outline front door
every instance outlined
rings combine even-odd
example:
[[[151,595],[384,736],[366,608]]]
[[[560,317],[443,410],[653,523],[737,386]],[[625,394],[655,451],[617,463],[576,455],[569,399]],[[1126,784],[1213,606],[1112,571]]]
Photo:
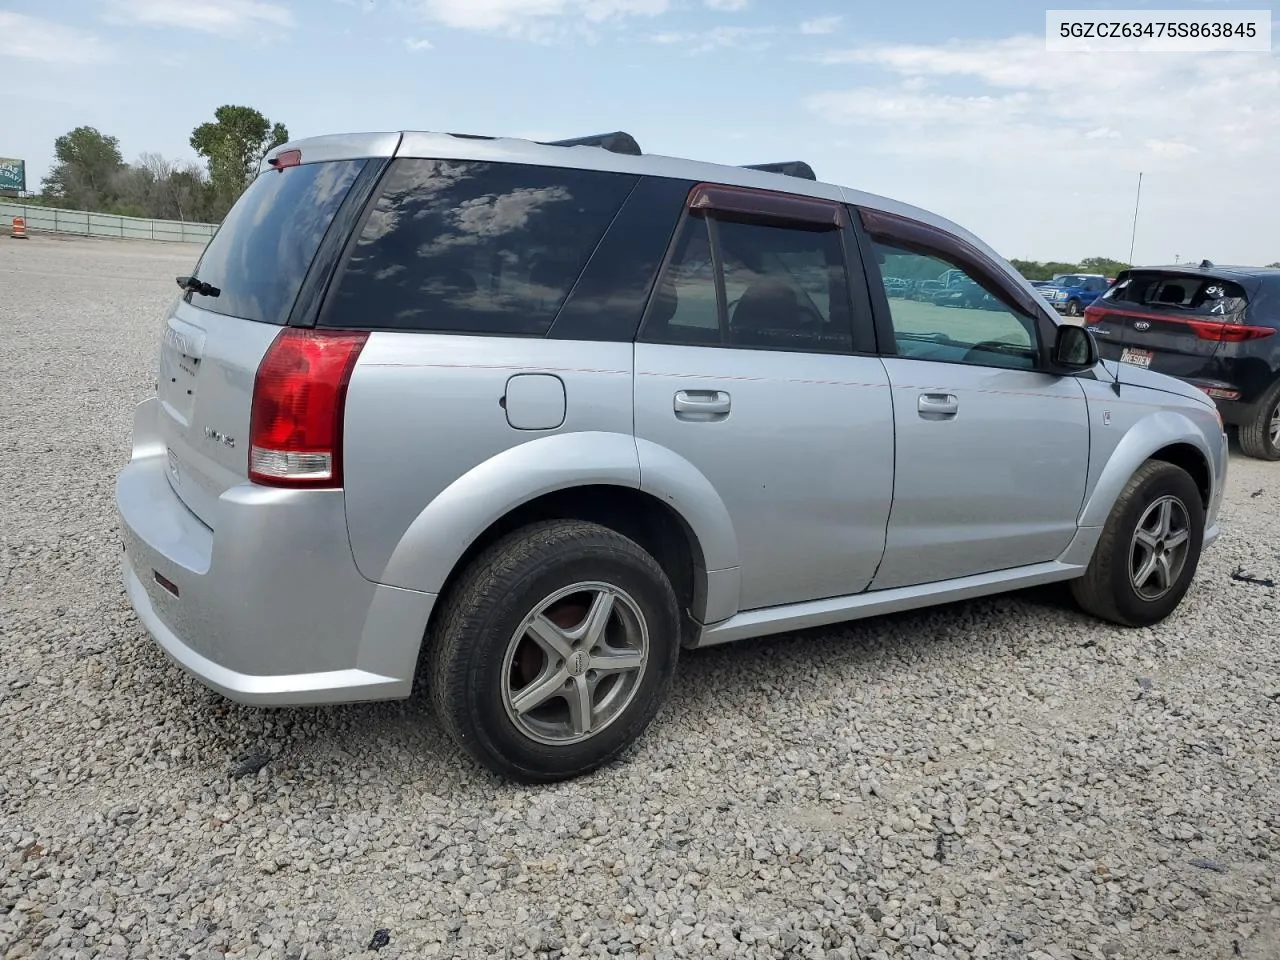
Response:
[[[764,194],[767,216],[750,215],[762,192],[717,188],[690,200],[699,209],[684,216],[670,260],[644,321],[635,354],[635,425],[642,477],[658,457],[680,456],[704,475],[730,514],[739,549],[741,594],[739,608],[745,610],[855,593],[868,587],[882,555],[893,484],[893,413],[885,368],[876,356],[868,306],[856,311],[850,301],[845,250],[851,239],[843,207],[806,199],[789,205],[785,195]]]
[[[881,332],[892,338],[885,346],[885,365],[892,389],[897,435],[894,499],[883,562],[871,587],[879,589],[944,580],[1054,560],[1071,542],[1084,495],[1089,459],[1089,428],[1085,395],[1078,380],[1039,371],[1046,320],[999,297],[999,270],[975,270],[970,257],[951,257],[944,242],[933,250],[917,236],[898,241],[888,230],[870,238],[884,289]],[[964,285],[980,292],[968,298],[903,299],[897,279],[933,279],[957,269],[965,274]]]

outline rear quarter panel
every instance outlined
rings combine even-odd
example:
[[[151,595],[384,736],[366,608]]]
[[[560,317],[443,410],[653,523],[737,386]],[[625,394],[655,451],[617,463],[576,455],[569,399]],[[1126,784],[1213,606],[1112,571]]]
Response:
[[[382,332],[372,334],[351,377],[347,399],[343,453],[348,528],[355,561],[363,576],[381,583],[437,592],[453,561],[487,525],[519,503],[577,481],[639,486],[639,467],[632,430],[631,393],[632,347],[631,343],[578,343],[539,339]],[[565,405],[563,422],[549,429],[517,429],[509,423],[504,402],[510,377],[525,373],[547,373],[564,383]]]

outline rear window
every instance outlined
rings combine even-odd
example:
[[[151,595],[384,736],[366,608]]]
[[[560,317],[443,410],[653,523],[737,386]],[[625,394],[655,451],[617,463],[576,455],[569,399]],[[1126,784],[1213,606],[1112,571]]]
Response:
[[[1218,278],[1168,272],[1147,271],[1133,273],[1117,281],[1103,297],[1104,301],[1145,307],[1154,310],[1199,316],[1229,315],[1241,312],[1247,305],[1247,296],[1240,284]]]
[[[301,165],[260,174],[236,202],[202,256],[196,268],[196,277],[220,289],[218,297],[191,294],[191,302],[205,310],[255,321],[284,325],[319,245],[347,193],[367,161],[361,159]]]
[[[637,181],[635,175],[491,162],[399,158],[393,163],[320,321],[321,325],[350,328],[544,336],[597,245]]]

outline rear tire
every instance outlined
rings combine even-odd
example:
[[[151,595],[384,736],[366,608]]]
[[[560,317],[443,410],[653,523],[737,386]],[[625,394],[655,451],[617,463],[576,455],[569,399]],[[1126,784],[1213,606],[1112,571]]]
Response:
[[[1280,460],[1280,381],[1276,381],[1263,395],[1257,403],[1254,415],[1249,420],[1238,427],[1238,439],[1242,452],[1253,458],[1271,461]]]
[[[1082,609],[1100,618],[1131,627],[1150,626],[1166,618],[1178,606],[1194,578],[1202,548],[1204,524],[1204,510],[1199,489],[1187,471],[1164,461],[1149,461],[1136,471],[1114,505],[1085,574],[1069,584],[1075,601]]]
[[[536,523],[509,534],[482,553],[468,568],[450,593],[433,634],[429,667],[431,697],[440,722],[458,745],[486,768],[502,776],[529,784],[577,777],[614,760],[638,738],[659,710],[673,682],[680,644],[680,610],[673,588],[660,565],[635,542],[606,527],[570,519]]]

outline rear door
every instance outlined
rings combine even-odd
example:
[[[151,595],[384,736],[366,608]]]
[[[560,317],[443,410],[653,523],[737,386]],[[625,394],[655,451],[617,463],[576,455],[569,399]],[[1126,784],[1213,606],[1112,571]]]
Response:
[[[857,593],[868,586],[882,555],[893,484],[893,410],[884,366],[874,354],[874,335],[857,258],[845,258],[851,236],[841,203],[754,190],[703,186],[693,192],[663,276],[649,306],[635,347],[634,414],[642,477],[660,448],[683,458],[707,478],[730,514],[740,554],[741,610]],[[852,303],[848,275],[854,272],[861,299]]]
[[[1139,270],[1123,273],[1114,285],[1091,305],[1085,319],[1093,331],[1103,357],[1189,380],[1215,380],[1227,324],[1241,324],[1249,300],[1243,288],[1233,281],[1209,275],[1168,270]]]
[[[189,508],[209,526],[215,526],[217,497],[247,477],[248,433],[254,380],[260,360],[296,308],[307,309],[309,275],[316,279],[330,248],[336,249],[347,218],[340,213],[360,204],[362,192],[376,176],[380,162],[368,158],[379,153],[390,155],[396,143],[394,137],[357,142],[321,142],[287,158],[287,165],[261,173],[235,203],[192,271],[207,292],[181,294],[165,322],[157,378],[161,431],[167,450],[170,485]]]

